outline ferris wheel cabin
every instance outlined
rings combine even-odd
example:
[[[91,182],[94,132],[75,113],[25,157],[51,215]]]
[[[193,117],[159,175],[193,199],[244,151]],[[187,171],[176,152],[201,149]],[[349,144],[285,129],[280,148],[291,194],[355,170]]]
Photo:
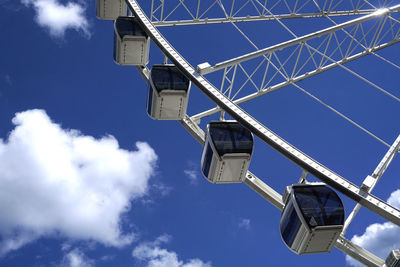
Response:
[[[282,213],[280,223],[280,230],[283,241],[291,250],[298,254],[306,254],[330,252],[333,247],[343,228],[345,214],[342,202],[337,193],[322,183],[316,183],[314,184],[298,184],[287,187],[283,199],[285,203],[285,207]]]
[[[398,249],[394,250],[392,250],[389,254],[385,261],[386,267],[400,267],[400,250]]]
[[[144,66],[148,63],[149,57],[150,43],[150,39],[147,35],[142,29],[134,17],[118,17],[114,23],[114,59],[117,64],[124,65],[140,66]]]
[[[153,66],[150,72],[149,87],[147,105],[147,111],[150,117],[156,120],[182,120],[186,112],[189,92],[191,83],[189,79],[179,71],[179,69],[174,65],[153,65]]]
[[[120,16],[126,16],[127,14],[127,5],[125,0],[96,0],[96,14],[97,18],[105,20],[114,20],[116,19]]]
[[[205,145],[203,151],[201,162],[202,171],[207,180],[213,183],[239,183],[245,181],[245,176],[249,166],[253,149],[253,145],[254,141],[252,133],[236,121],[215,121],[208,124],[207,128]]]

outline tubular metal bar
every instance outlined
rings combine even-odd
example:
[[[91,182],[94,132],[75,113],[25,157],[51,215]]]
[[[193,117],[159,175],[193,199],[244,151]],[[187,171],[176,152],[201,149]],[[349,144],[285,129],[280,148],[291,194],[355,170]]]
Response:
[[[150,71],[147,67],[147,66],[144,67],[138,66],[136,68],[139,73],[146,82],[147,83],[149,83],[149,79]]]
[[[252,189],[280,210],[283,210],[284,206],[281,195],[262,181],[249,171],[247,171],[246,178],[244,182]],[[192,121],[190,117],[186,115],[180,122],[185,129],[203,146],[205,142],[205,135],[203,130],[197,126],[197,124]]]
[[[188,116],[186,114],[182,121],[181,119],[180,121],[179,121],[184,128],[191,134],[193,138],[197,141],[203,146],[204,146],[205,142],[205,134],[203,130]]]
[[[153,21],[153,25],[157,27],[170,26],[192,25],[205,24],[215,24],[237,22],[267,21],[272,20],[279,19],[283,20],[284,19],[307,18],[312,18],[328,16],[343,16],[360,15],[364,15],[369,14],[375,11],[374,9],[366,9],[364,10],[338,11],[332,11],[312,13],[296,14],[280,14],[271,16],[271,15],[252,16],[240,17],[216,18],[211,18],[188,20],[182,20],[160,21]]]
[[[249,101],[266,94],[280,89],[295,83],[311,77],[331,69],[343,64],[360,58],[369,54],[380,50],[400,42],[400,38],[399,40],[394,40],[390,42],[376,46],[364,51],[331,64],[318,68],[314,70],[298,76],[291,79],[269,87],[264,89],[261,88],[258,92],[245,96],[239,99],[232,101],[236,104],[240,104]],[[212,115],[221,111],[221,107],[217,107],[210,109],[192,116],[193,119],[196,120],[200,119],[200,118]]]
[[[244,182],[252,189],[277,208],[282,211],[284,207],[284,202],[283,204],[282,196],[269,186],[262,181],[249,171],[248,171],[246,175],[246,178]]]
[[[376,178],[376,182],[375,183],[372,187],[375,186],[376,183],[381,177],[391,162],[396,154],[399,152],[400,146],[400,135],[399,135],[394,142],[391,147],[384,156],[379,164],[374,171],[372,175],[372,177]]]
[[[245,184],[246,184],[257,193],[276,207],[280,210],[283,210],[284,204],[282,200],[282,196],[249,171],[248,171],[246,175]],[[205,141],[205,133],[189,116],[185,115],[183,119],[179,121],[184,128],[191,134],[193,138],[197,141],[204,147]],[[147,67],[143,68],[144,67],[137,67],[138,71],[147,84],[149,81],[149,71]]]
[[[363,187],[365,184],[365,187],[368,193],[372,192],[373,188],[374,188],[393,159],[395,155],[399,152],[400,146],[400,135],[399,135],[394,142],[382,159],[376,168],[371,176],[367,176],[363,183]],[[358,204],[357,204],[346,220],[341,234],[345,234],[346,231],[348,227],[360,209],[362,205]],[[372,179],[372,183],[370,182]]]
[[[340,250],[346,254],[352,257],[360,262],[369,266],[382,267],[383,260],[366,250],[354,244],[342,236],[340,236],[336,242],[335,246]],[[262,181],[249,171],[248,170],[244,183],[269,202],[277,208],[282,211],[284,207],[284,204],[282,200],[282,195],[281,195]],[[191,134],[193,138],[199,142],[204,147],[205,139],[205,132],[188,116],[186,114],[183,120],[179,121],[184,128]],[[149,78],[148,73],[148,69],[146,68],[136,67],[144,80],[148,83]],[[302,177],[306,175],[304,171]]]
[[[208,68],[200,70],[200,74],[205,74],[213,72],[248,60],[253,59],[266,54],[292,46],[296,44],[302,43],[314,38],[319,37],[326,34],[340,30],[344,28],[364,22],[377,17],[387,15],[393,12],[400,11],[400,4],[392,7],[388,8],[379,9],[374,12],[356,19],[345,22],[322,30],[316,32],[292,39],[288,41],[275,45],[253,52],[216,64]]]
[[[394,207],[374,196],[360,190],[360,188],[321,164],[281,138],[276,134],[256,120],[224,96],[209,82],[202,76],[175,50],[152,24],[141,9],[136,0],[127,0],[128,5],[142,27],[154,42],[171,61],[176,65],[178,69],[214,102],[221,107],[230,115],[266,143],[292,161],[306,171],[335,189],[379,215],[395,224],[400,226],[400,211]]]
[[[340,236],[337,240],[335,245],[338,249],[367,266],[371,266],[382,267],[386,266],[384,260],[371,253],[368,251],[353,243],[349,240],[342,236]]]
[[[340,250],[346,254],[352,257],[360,262],[369,266],[379,267],[383,267],[384,261],[370,252],[360,247],[344,237],[340,236],[336,242],[335,246]],[[284,204],[282,200],[282,196],[249,171],[247,171],[245,183],[252,189],[277,208],[281,211],[284,209]],[[184,128],[202,145],[204,145],[205,136],[203,130],[198,127],[190,118],[191,117],[186,116],[183,120],[180,121]]]

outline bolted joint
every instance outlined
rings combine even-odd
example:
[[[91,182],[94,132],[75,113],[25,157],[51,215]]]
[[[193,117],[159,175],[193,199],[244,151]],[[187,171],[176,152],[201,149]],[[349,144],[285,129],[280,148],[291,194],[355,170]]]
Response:
[[[373,177],[368,175],[365,179],[363,183],[360,188],[362,190],[365,192],[369,192],[371,188],[372,188],[374,184],[376,179]]]
[[[212,72],[212,68],[210,64],[207,62],[203,63],[202,63],[197,66],[196,71],[200,74],[202,75],[205,74]]]

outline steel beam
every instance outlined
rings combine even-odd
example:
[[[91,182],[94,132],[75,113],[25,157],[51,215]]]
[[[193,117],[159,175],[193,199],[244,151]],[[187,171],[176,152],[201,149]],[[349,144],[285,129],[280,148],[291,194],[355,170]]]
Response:
[[[292,78],[290,79],[266,88],[265,89],[261,88],[258,92],[247,95],[241,98],[232,101],[236,104],[241,104],[267,94],[283,88],[292,84],[314,76],[321,73],[344,64],[355,60],[370,54],[388,47],[400,42],[400,39],[373,47],[351,56],[325,66],[316,69]],[[195,121],[200,119],[203,117],[209,116],[221,111],[222,108],[216,107],[191,116]]]
[[[258,178],[252,173],[249,170],[246,175],[246,180],[243,182],[256,192],[273,205],[279,209],[283,211],[284,204],[282,201],[282,196],[277,192],[266,184],[260,179]],[[186,115],[183,120],[179,121],[182,125],[192,136],[195,140],[196,139],[203,147],[205,142],[205,134],[203,130],[197,126],[197,125],[190,117]]]
[[[394,207],[374,196],[359,189],[359,187],[337,174],[301,151],[283,139],[258,121],[228,99],[215,88],[211,83],[198,73],[195,70],[168,42],[152,24],[147,17],[138,4],[136,0],[127,0],[128,5],[132,12],[138,20],[144,30],[161,50],[177,67],[187,78],[213,101],[235,119],[266,143],[306,171],[327,184],[375,213],[392,222],[400,226],[400,211]],[[379,10],[384,13],[391,9]],[[396,8],[400,8],[399,4]]]
[[[340,250],[342,251],[353,258],[367,266],[371,266],[382,267],[386,266],[384,260],[376,256],[368,251],[357,245],[353,243],[349,240],[342,236],[340,236],[336,242],[335,246]]]
[[[335,246],[346,254],[352,257],[362,263],[368,265],[366,266],[383,267],[384,265],[384,261],[370,252],[360,247],[344,237],[345,236],[340,236],[336,242]],[[281,211],[283,210],[284,204],[282,200],[282,196],[249,171],[247,171],[245,183],[246,184],[266,200],[272,204]],[[203,130],[198,127],[190,118],[191,117],[186,116],[183,120],[180,121],[183,127],[202,145],[204,145],[205,138]]]
[[[382,8],[375,11],[367,15],[339,24],[316,32],[292,39],[291,40],[262,49],[228,60],[218,63],[213,66],[208,67],[203,69],[199,68],[198,70],[200,74],[206,74],[237,64],[256,58],[260,56],[280,50],[298,44],[303,43],[307,41],[324,35],[330,33],[343,29],[350,26],[356,25],[374,18],[387,15],[393,12],[400,11],[400,5],[398,5],[388,8]]]
[[[249,129],[269,145],[297,164],[303,169],[354,200],[370,209],[385,218],[400,226],[400,212],[386,203],[367,193],[360,192],[359,188],[322,165],[291,145],[250,116],[229,100],[219,93],[217,89],[193,69],[162,36],[151,23],[141,9],[135,0],[127,0],[130,9],[139,20],[145,30],[168,58],[197,86],[208,96],[219,105],[233,117]],[[369,266],[385,266],[384,261],[367,251],[341,236],[337,241],[335,245],[340,250],[359,261]],[[284,207],[282,200],[282,196],[249,172],[247,172],[245,183],[280,210]],[[204,144],[204,132],[187,116],[180,122],[199,143]],[[146,80],[148,78],[146,70],[138,69],[142,73],[142,77]]]
[[[394,157],[399,151],[400,147],[400,134],[394,142],[382,159],[374,171],[371,176],[366,177],[362,184],[361,189],[369,193],[371,192],[381,178],[383,174],[387,168],[390,164]],[[345,234],[348,227],[360,209],[362,205],[357,204],[346,220],[341,234]]]
[[[282,14],[270,15],[252,16],[238,17],[216,18],[209,18],[189,20],[179,20],[157,21],[153,21],[153,25],[157,27],[172,26],[184,26],[188,25],[211,24],[232,23],[242,22],[267,21],[279,19],[283,20],[285,19],[308,18],[313,18],[329,16],[331,17],[340,16],[364,15],[369,14],[375,11],[374,9],[367,9],[363,10],[336,11],[317,12],[315,13],[291,14]]]

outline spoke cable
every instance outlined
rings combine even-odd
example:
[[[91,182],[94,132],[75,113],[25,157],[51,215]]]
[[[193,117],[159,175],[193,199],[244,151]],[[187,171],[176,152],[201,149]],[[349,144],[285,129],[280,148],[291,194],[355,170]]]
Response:
[[[345,115],[326,103],[321,100],[307,91],[296,83],[291,83],[295,87],[312,98],[325,107],[329,109],[339,116],[346,120],[359,129],[372,137],[389,148],[391,146],[386,142],[368,130]],[[361,79],[394,99],[400,103],[400,99],[367,79],[359,74],[346,67],[339,63],[338,65],[357,77]],[[264,6],[257,0],[254,0],[266,10],[272,16],[291,34],[296,38],[298,37],[269,10]],[[249,42],[255,49],[260,50],[241,29],[231,20],[231,23]],[[337,62],[328,56],[323,54],[317,49],[309,45],[305,42],[304,44],[308,47],[306,48],[313,50],[322,56],[334,62]],[[222,0],[217,0],[221,8],[225,14],[227,19],[229,18],[227,13],[221,1]],[[286,79],[288,77],[279,70],[283,68],[282,64],[279,62],[281,66],[277,71]]]

